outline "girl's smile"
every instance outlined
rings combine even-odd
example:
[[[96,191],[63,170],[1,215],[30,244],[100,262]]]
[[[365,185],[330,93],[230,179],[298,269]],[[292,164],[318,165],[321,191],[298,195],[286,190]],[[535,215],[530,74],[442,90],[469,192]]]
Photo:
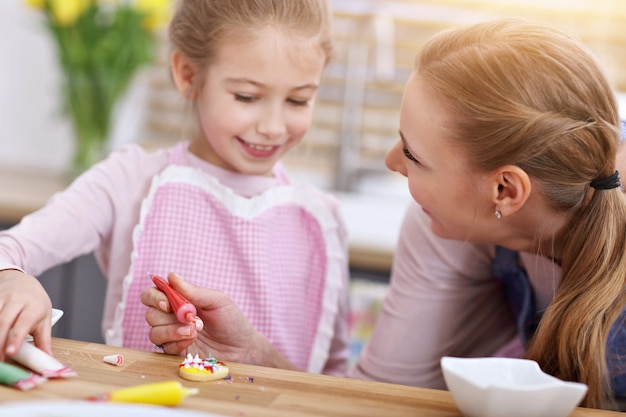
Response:
[[[255,158],[263,159],[267,158],[271,158],[275,153],[279,151],[281,145],[263,145],[251,143],[244,140],[237,136],[237,140],[241,143],[243,149],[250,157]]]

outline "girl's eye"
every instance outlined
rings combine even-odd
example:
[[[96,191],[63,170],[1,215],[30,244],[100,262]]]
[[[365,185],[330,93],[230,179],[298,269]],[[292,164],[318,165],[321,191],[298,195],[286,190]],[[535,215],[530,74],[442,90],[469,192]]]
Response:
[[[255,99],[255,97],[247,95],[235,94],[234,93],[235,100],[238,101],[242,102],[247,103],[253,102]]]
[[[415,162],[415,163],[419,164],[419,162],[410,152],[406,146],[407,145],[403,145],[403,153],[405,157],[411,161]]]
[[[292,104],[298,106],[307,106],[309,101],[308,100],[292,99],[288,99],[287,101]]]

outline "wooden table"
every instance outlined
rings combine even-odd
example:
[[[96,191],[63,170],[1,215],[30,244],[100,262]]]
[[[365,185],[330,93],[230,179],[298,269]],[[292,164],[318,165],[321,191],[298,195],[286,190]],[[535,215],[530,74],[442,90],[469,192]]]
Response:
[[[199,393],[184,399],[178,408],[198,410],[230,416],[303,417],[405,416],[426,417],[461,416],[449,392],[327,376],[240,364],[229,363],[233,382],[223,380],[199,383],[182,380],[185,386],[199,388]],[[177,374],[180,357],[120,348],[93,343],[53,338],[53,350],[57,359],[77,371],[78,377],[59,380],[51,380],[29,391],[21,391],[0,385],[0,415],[2,415],[1,403],[16,401],[28,401],[64,399],[81,399],[123,387],[147,383],[179,379]],[[622,415],[619,413],[579,408],[572,413],[570,417]],[[117,367],[103,362],[104,355],[121,353],[125,359],[124,365]]]

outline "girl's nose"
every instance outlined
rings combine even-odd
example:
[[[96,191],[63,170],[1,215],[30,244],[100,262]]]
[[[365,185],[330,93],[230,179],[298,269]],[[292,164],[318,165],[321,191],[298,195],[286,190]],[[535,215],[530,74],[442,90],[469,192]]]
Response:
[[[397,172],[406,177],[406,167],[404,163],[404,157],[402,151],[402,144],[401,140],[397,140],[393,146],[387,153],[385,159],[385,163],[388,169],[392,171]]]
[[[258,132],[270,139],[274,139],[283,136],[287,131],[285,116],[283,110],[280,106],[269,106],[265,111],[260,120],[258,126]]]

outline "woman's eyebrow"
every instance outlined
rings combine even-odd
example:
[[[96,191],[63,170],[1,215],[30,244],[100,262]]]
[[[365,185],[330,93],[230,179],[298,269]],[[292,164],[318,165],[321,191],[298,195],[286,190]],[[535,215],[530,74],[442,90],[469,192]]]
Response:
[[[401,130],[399,128],[398,132],[401,139],[404,144],[405,145],[406,145],[406,141],[404,136]]]
[[[398,130],[399,135],[402,141],[405,148],[413,155],[415,154],[410,150],[410,149],[408,145],[404,135],[403,134],[401,130]]]

